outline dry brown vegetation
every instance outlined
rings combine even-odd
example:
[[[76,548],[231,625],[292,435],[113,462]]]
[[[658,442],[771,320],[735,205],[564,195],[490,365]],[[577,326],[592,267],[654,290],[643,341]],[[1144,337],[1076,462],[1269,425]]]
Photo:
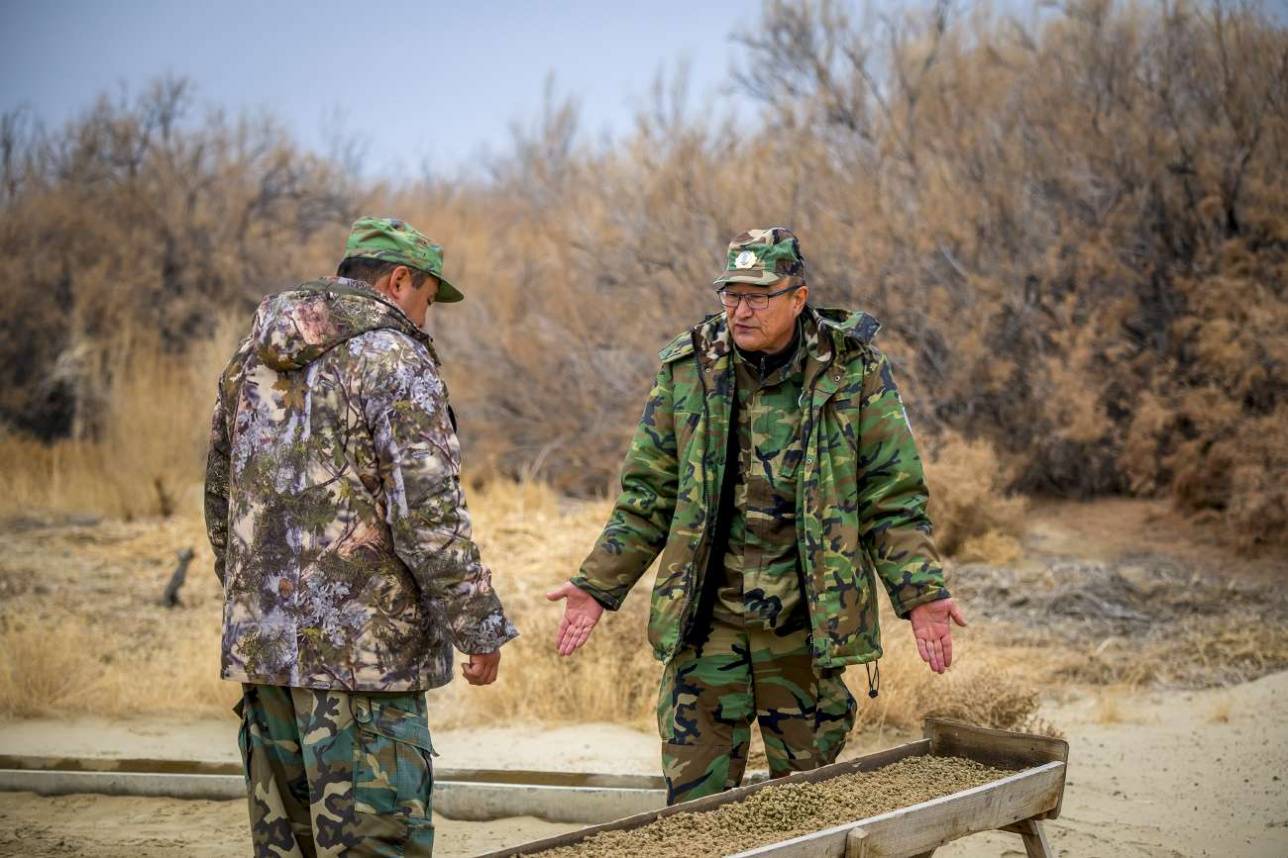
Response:
[[[849,4],[770,2],[745,34],[737,85],[764,105],[758,127],[706,119],[686,108],[682,79],[660,81],[634,132],[605,150],[581,146],[575,102],[553,96],[484,181],[425,180],[396,188],[360,182],[344,139],[328,157],[303,153],[272,123],[193,114],[188,85],[164,80],[135,100],[106,100],[59,132],[42,132],[20,111],[0,123],[0,250],[7,260],[0,343],[5,495],[117,514],[165,510],[198,461],[202,422],[157,397],[137,411],[132,378],[209,365],[194,355],[229,314],[242,326],[259,294],[332,268],[346,222],[360,210],[396,211],[441,240],[470,301],[435,314],[473,473],[543,478],[562,491],[597,494],[609,485],[661,344],[715,306],[705,288],[727,239],[750,224],[788,223],[802,236],[818,303],[863,306],[886,323],[881,342],[900,368],[915,423],[927,439],[963,437],[977,459],[990,444],[1007,487],[1037,493],[1169,495],[1245,548],[1280,541],[1288,530],[1285,466],[1288,199],[1283,180],[1288,138],[1288,33],[1256,5],[1230,2],[1143,4],[1077,0],[1023,21],[979,7],[942,3],[898,14],[852,15]],[[129,460],[131,486],[82,492],[47,486],[50,471],[101,474]],[[129,403],[141,434],[113,437],[118,400]],[[21,438],[73,443],[47,455]],[[987,530],[950,537],[967,553]],[[190,379],[197,401],[208,395],[210,378]]]
[[[238,686],[217,679],[221,600],[201,522],[191,515],[131,522],[20,518],[0,524],[0,598],[0,717],[88,714],[104,716],[217,715],[225,713],[238,696]],[[552,645],[560,611],[542,595],[570,574],[594,540],[609,510],[606,502],[570,501],[543,484],[493,482],[473,497],[472,508],[482,548],[521,636],[504,649],[499,680],[491,687],[473,688],[460,681],[430,696],[433,724],[617,722],[652,731],[660,671],[646,640],[647,580],[619,612],[607,615],[588,646],[571,659],[560,659]],[[1013,652],[959,641],[950,710],[943,691],[917,657],[905,625],[885,614],[888,657],[882,661],[881,697],[869,704],[863,669],[850,670],[846,677],[861,702],[859,732],[914,729],[928,712],[958,716],[999,727],[1032,726],[1037,703],[1031,675],[1007,667]],[[198,550],[179,608],[162,607],[159,597],[174,565],[175,551],[190,545]]]

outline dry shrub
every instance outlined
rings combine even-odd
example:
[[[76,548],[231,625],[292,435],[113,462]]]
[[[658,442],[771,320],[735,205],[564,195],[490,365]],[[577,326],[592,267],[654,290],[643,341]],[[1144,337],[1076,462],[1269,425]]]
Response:
[[[1017,561],[1023,555],[1022,547],[1016,536],[1009,533],[1002,533],[996,530],[991,530],[983,534],[967,538],[953,557],[961,563],[986,563],[996,565],[1005,565]]]
[[[0,419],[44,438],[100,439],[103,410],[110,402],[100,372],[115,354],[121,331],[147,331],[163,344],[165,358],[182,361],[192,343],[210,337],[224,312],[248,313],[259,295],[290,283],[299,269],[310,270],[328,258],[364,197],[352,184],[353,168],[342,158],[320,158],[301,150],[272,119],[239,117],[215,109],[198,117],[190,81],[169,78],[158,80],[136,96],[100,97],[95,105],[57,131],[45,131],[21,109],[0,116],[0,255],[7,299],[0,307]]]
[[[914,644],[909,640],[896,643],[905,653],[882,659],[882,691],[877,700],[885,699],[871,714],[860,719],[859,730],[889,726],[905,730],[916,730],[926,717],[946,717],[995,728],[1058,735],[1054,727],[1039,717],[1040,702],[1037,685],[1004,666],[1003,659],[991,656],[955,657],[956,665],[943,675],[935,675],[916,655]]]
[[[977,667],[968,662],[960,669],[945,676],[939,688],[934,689],[932,699],[924,702],[923,717],[948,717],[999,729],[1012,730],[1056,736],[1060,735],[1054,726],[1037,716],[1040,704],[1037,687],[996,664],[988,664]]]
[[[1157,650],[1148,655],[1132,642],[1117,639],[1113,639],[1085,653],[1068,652],[1058,659],[1052,670],[1052,676],[1060,681],[1093,685],[1114,685],[1130,688],[1138,688],[1160,679],[1159,661],[1149,655],[1159,655]]]
[[[1022,527],[1026,504],[1023,499],[1007,495],[1005,487],[1009,481],[990,443],[984,440],[967,441],[954,433],[947,433],[944,438],[935,444],[926,467],[931,499],[929,513],[935,527],[936,544],[945,555],[955,556],[964,563],[978,560],[999,563],[1007,562],[1019,555],[1018,536]]]
[[[1225,534],[1231,542],[1246,549],[1278,544],[1288,532],[1288,485],[1283,478],[1288,472],[1288,435],[1283,431],[1288,422],[1288,403],[1257,420],[1231,414],[1218,426],[1192,440],[1180,442],[1168,463],[1176,473],[1175,488],[1181,508],[1215,517],[1224,525]],[[1188,409],[1177,416],[1196,424]]]

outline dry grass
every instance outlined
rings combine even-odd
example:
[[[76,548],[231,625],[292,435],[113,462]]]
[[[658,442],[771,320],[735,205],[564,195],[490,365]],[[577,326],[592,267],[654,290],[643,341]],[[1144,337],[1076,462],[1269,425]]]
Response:
[[[149,651],[138,647],[130,635],[111,632],[99,624],[71,615],[35,626],[15,625],[0,633],[0,715],[7,717],[29,717],[89,714],[110,717],[172,715],[217,716],[228,711],[240,695],[239,686],[219,680],[218,626],[186,625],[181,633],[170,635],[163,648]]]
[[[1049,676],[1061,682],[1137,689],[1151,685],[1194,687],[1226,686],[1248,681],[1288,666],[1288,632],[1281,623],[1249,622],[1247,617],[1238,613],[1220,613],[1219,609],[1209,616],[1196,616],[1177,621],[1175,633],[1136,640],[1113,637],[1082,650],[1059,645],[1054,639],[1046,653]]]
[[[31,717],[44,715],[74,705],[78,698],[97,677],[91,653],[90,637],[83,626],[70,620],[51,626],[9,628],[0,633],[0,714],[11,717]]]
[[[0,580],[8,597],[0,614],[0,714],[11,717],[89,714],[108,716],[220,715],[236,700],[237,686],[218,680],[218,632],[221,602],[199,520],[188,509],[170,519],[31,527],[7,531]],[[434,724],[608,721],[652,731],[660,666],[653,660],[645,636],[649,581],[642,581],[620,613],[607,615],[587,646],[572,658],[560,659],[551,646],[561,608],[545,601],[544,592],[571,575],[598,533],[608,511],[608,502],[570,501],[543,484],[492,482],[469,498],[481,547],[521,637],[506,647],[497,684],[480,690],[459,681],[430,696]],[[1014,653],[973,643],[969,633],[958,635],[959,666],[938,679],[918,660],[906,625],[886,613],[880,697],[868,701],[863,669],[850,669],[846,677],[861,705],[858,730],[913,729],[931,712],[1001,727],[1032,725],[1036,697],[1033,686],[1003,666],[1016,660]],[[180,609],[165,609],[156,602],[172,567],[174,551],[190,545],[197,549]]]

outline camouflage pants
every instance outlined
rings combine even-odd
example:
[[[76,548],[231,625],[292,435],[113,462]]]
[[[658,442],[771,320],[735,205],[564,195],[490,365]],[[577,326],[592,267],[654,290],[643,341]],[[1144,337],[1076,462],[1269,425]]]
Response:
[[[246,772],[254,856],[431,856],[434,832],[431,818],[432,754],[423,693],[364,693],[316,690],[264,685],[243,685],[243,698],[235,709],[243,720],[238,740]]]
[[[745,769],[753,719],[759,724],[772,777],[834,763],[855,721],[856,703],[842,679],[843,668],[817,670],[812,664],[808,629],[781,636],[772,631],[714,621],[707,642],[682,649],[665,667],[659,696],[658,719],[662,743],[663,772],[668,785],[668,805],[697,798],[739,786]]]

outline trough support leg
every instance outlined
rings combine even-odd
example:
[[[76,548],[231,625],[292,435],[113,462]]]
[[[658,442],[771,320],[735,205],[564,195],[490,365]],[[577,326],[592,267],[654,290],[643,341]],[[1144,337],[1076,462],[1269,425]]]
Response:
[[[1039,820],[1030,818],[1005,827],[1003,830],[1010,831],[1021,835],[1025,847],[1027,858],[1056,858],[1056,853],[1051,847]]]
[[[845,858],[866,858],[867,852],[866,846],[867,842],[867,832],[861,828],[854,828],[849,831],[846,840]]]

